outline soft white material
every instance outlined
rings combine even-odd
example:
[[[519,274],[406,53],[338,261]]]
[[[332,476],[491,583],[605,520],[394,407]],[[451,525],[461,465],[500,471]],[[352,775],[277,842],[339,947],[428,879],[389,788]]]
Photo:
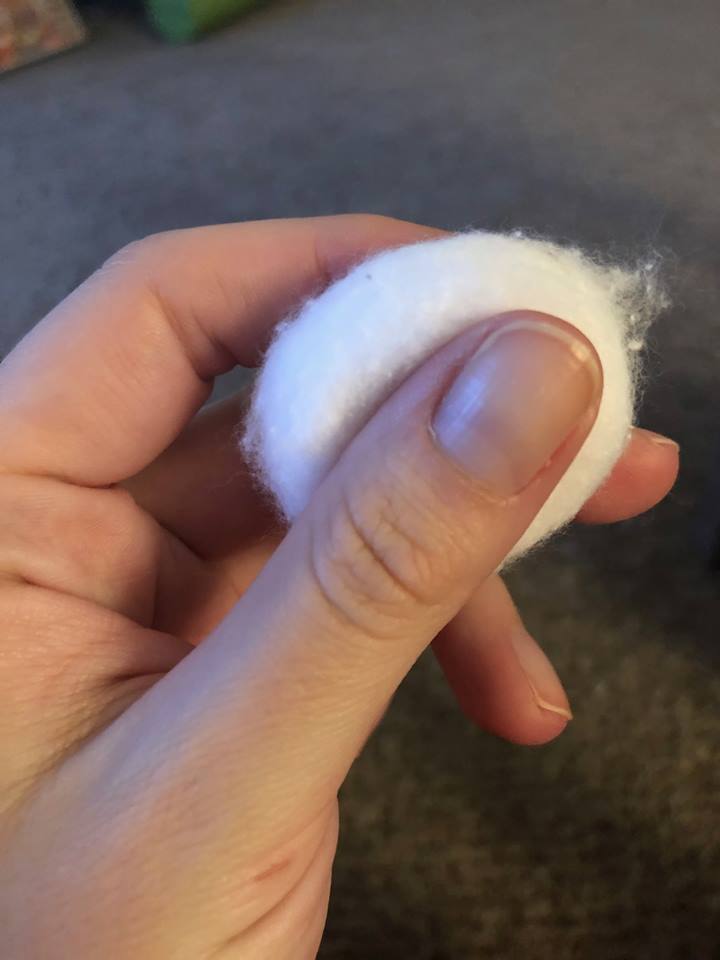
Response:
[[[280,326],[268,352],[257,385],[244,444],[264,484],[272,491],[288,521],[297,517],[335,460],[378,405],[413,368],[466,327],[504,312],[531,308],[566,320],[581,330],[596,347],[604,369],[604,393],[595,425],[573,464],[510,556],[515,557],[569,521],[606,477],[624,448],[632,421],[634,397],[634,351],[641,346],[644,329],[659,301],[651,264],[633,272],[595,264],[578,251],[522,236],[475,232],[392,250],[371,258],[302,307],[298,315]]]

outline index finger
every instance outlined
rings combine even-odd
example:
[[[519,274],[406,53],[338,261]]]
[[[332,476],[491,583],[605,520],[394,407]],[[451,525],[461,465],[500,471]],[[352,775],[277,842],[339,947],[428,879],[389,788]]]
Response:
[[[318,291],[352,263],[382,248],[423,240],[441,231],[383,217],[353,215],[334,217],[232,224],[159,234],[122,250],[48,315],[7,358],[0,369],[0,471],[45,474],[94,487],[119,482],[142,469],[170,444],[211,393],[213,379],[236,365],[253,365],[274,323],[302,299]]]

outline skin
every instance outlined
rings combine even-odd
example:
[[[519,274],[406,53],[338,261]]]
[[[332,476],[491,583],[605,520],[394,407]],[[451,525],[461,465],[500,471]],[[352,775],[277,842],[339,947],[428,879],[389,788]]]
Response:
[[[344,453],[290,533],[280,530],[254,488],[233,438],[247,401],[241,396],[198,413],[219,373],[257,361],[274,323],[291,307],[371,252],[436,235],[440,231],[378,217],[345,217],[218,226],[151,237],[122,251],[50,314],[0,368],[0,750],[1,927],[7,960],[70,958],[314,958],[323,931],[337,831],[336,791],[412,662],[431,642],[462,707],[482,728],[521,744],[538,744],[555,738],[569,721],[568,701],[554,670],[524,628],[504,585],[492,572],[560,478],[592,423],[592,409],[528,486],[510,499],[493,498],[444,458],[427,430],[443,380],[478,344],[478,331],[470,331],[436,354],[381,407]],[[664,438],[637,429],[613,474],[579,517],[595,524],[633,516],[663,498],[677,475],[678,447]],[[341,507],[348,497],[359,512],[360,522],[351,526]],[[389,513],[380,550],[374,520]]]

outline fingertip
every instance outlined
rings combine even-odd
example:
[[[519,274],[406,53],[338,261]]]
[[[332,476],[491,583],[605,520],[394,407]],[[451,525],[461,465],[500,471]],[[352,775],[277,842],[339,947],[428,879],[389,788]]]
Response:
[[[525,628],[505,585],[499,577],[493,577],[482,586],[463,610],[435,641],[434,650],[462,711],[473,723],[499,738],[521,745],[538,745],[549,742],[561,734],[572,717],[567,695],[551,662],[536,641]]]
[[[679,445],[671,439],[641,428],[635,428],[625,451],[608,478],[578,514],[578,521],[590,524],[611,523],[631,518],[652,508],[668,494],[676,481],[679,469]]]
[[[678,443],[673,439],[643,428],[635,427],[631,441],[633,452],[639,463],[644,462],[646,466],[651,467],[663,466],[669,469],[678,464],[680,448]]]
[[[551,742],[562,734],[568,725],[572,717],[569,709],[563,710],[545,703],[538,703],[534,697],[522,696],[506,696],[510,692],[506,689],[504,702],[493,698],[472,698],[466,694],[457,696],[459,705],[467,718],[486,732],[501,739],[520,746],[539,746]]]
[[[541,746],[551,742],[559,737],[566,729],[570,721],[570,717],[560,715],[538,707],[535,716],[529,717],[523,722],[516,722],[514,728],[498,733],[502,738],[519,746]]]

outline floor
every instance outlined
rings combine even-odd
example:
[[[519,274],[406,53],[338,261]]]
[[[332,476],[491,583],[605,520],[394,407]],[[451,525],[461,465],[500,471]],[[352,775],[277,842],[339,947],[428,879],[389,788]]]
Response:
[[[720,498],[711,486],[720,436],[720,194],[717,188],[720,150],[720,6],[713,0],[482,0],[298,0],[274,3],[196,46],[170,47],[155,39],[131,11],[99,3],[86,7],[94,39],[84,49],[0,80],[0,356],[60,298],[117,247],[148,232],[215,221],[367,209],[446,226],[522,227],[628,258],[659,250],[674,304],[652,331],[641,423],[677,437],[684,448],[682,478],[668,502],[648,516],[613,528],[574,531],[511,571],[511,584],[532,629],[550,651],[570,692],[577,718],[556,745],[531,751],[500,743],[472,729],[456,711],[429,658],[413,672],[342,792],[344,824],[323,960],[522,958],[526,960],[709,960],[720,951],[720,583],[708,566],[709,536]]]

